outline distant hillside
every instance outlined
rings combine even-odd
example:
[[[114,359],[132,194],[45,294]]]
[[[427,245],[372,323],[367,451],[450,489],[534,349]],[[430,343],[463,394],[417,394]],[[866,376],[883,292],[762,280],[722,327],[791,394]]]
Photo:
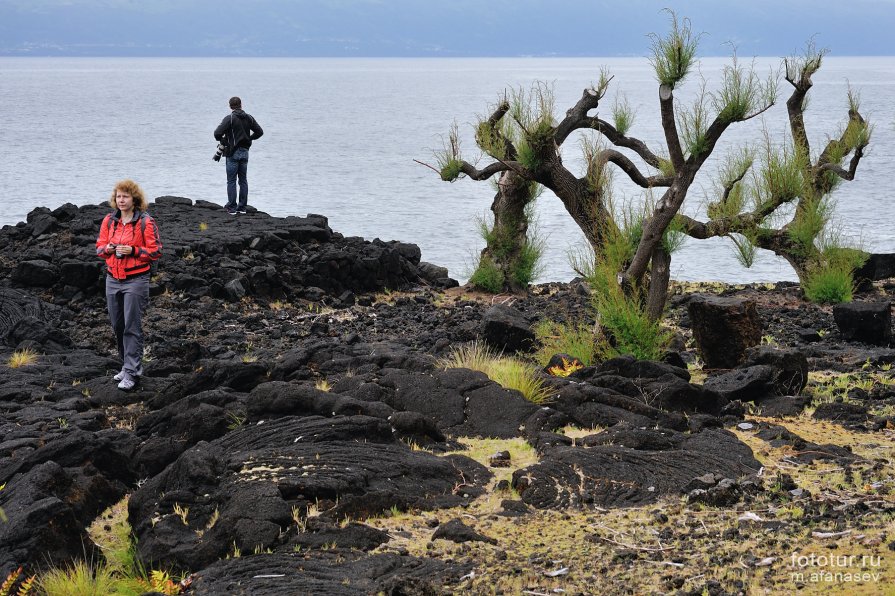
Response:
[[[895,19],[895,1],[857,0],[850,2],[794,0],[786,3],[761,0],[739,4],[702,0],[663,2],[652,0],[609,1],[605,0],[457,0],[447,3],[422,2],[418,0],[154,0],[148,3],[129,0],[0,0],[0,56],[545,56],[642,56],[648,46],[643,36],[667,30],[668,17],[661,8],[671,4],[681,17],[692,17],[694,31],[705,31],[702,55],[728,55],[732,42],[741,55],[788,55],[811,37],[837,55],[895,55],[895,44],[889,30]]]

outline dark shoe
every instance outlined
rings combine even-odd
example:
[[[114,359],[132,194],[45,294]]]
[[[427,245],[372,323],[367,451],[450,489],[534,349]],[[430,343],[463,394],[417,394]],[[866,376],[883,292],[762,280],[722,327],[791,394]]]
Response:
[[[228,207],[227,209],[226,207],[226,212],[231,215],[237,215],[238,212],[237,209]]]
[[[246,207],[239,207],[238,209],[237,207],[237,212],[240,214],[247,214],[247,210]]]

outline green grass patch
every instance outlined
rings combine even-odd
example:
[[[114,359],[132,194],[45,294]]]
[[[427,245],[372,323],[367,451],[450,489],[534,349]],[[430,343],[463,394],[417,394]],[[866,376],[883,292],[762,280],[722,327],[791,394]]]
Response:
[[[597,333],[593,325],[584,322],[562,323],[543,319],[535,328],[536,337],[541,346],[535,356],[537,363],[545,367],[554,354],[567,354],[575,357],[588,367],[596,362],[597,346],[595,338]]]
[[[492,293],[500,293],[503,289],[505,278],[503,273],[497,265],[490,259],[486,257],[480,259],[472,275],[470,276],[469,281],[475,288]]]
[[[813,268],[806,272],[803,284],[803,290],[807,299],[813,303],[826,304],[833,304],[847,302],[851,302],[853,298],[854,283],[853,270],[849,267],[836,266]]]

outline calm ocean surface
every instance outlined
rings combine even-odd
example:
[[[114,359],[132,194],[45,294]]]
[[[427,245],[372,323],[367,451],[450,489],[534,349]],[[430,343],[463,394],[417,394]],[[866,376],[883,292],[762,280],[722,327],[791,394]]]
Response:
[[[413,159],[431,163],[454,119],[459,124],[467,160],[477,157],[471,129],[478,115],[486,114],[503,89],[544,81],[554,85],[558,117],[573,105],[605,64],[615,77],[599,113],[608,119],[616,92],[623,92],[637,113],[631,134],[660,149],[657,86],[646,58],[540,59],[216,59],[0,58],[0,103],[3,113],[3,156],[0,160],[0,225],[19,223],[33,207],[99,203],[107,198],[115,181],[128,176],[140,182],[150,197],[169,194],[225,203],[224,163],[214,163],[212,131],[228,112],[227,98],[238,94],[266,132],[252,150],[249,169],[250,205],[276,216],[318,213],[329,216],[331,228],[344,234],[417,243],[425,260],[448,267],[452,276],[465,281],[473,255],[483,246],[475,220],[488,212],[493,191],[488,183],[461,180],[449,185]],[[862,111],[875,125],[870,151],[861,162],[857,179],[836,190],[840,229],[876,252],[895,252],[895,203],[888,175],[895,160],[895,57],[845,58],[831,57],[816,76],[806,119],[815,151],[843,125],[847,110],[846,91],[849,84],[862,95]],[[690,241],[673,258],[672,269],[675,279],[744,282],[795,279],[785,262],[764,252],[750,270],[735,260],[729,241]],[[567,254],[583,241],[553,193],[545,192],[538,201],[539,230],[549,244],[541,281],[572,279]],[[782,80],[778,104],[762,119],[735,125],[720,142],[717,157],[743,142],[758,142],[766,129],[775,140],[786,133],[785,102],[791,88]],[[712,187],[713,160],[694,185],[684,211],[700,214]],[[616,199],[643,200],[638,188],[615,174]],[[703,59],[701,71],[711,89],[727,59]],[[564,148],[565,161],[573,167],[579,159],[579,144],[571,139]],[[676,95],[691,99],[700,86],[697,72]],[[779,60],[757,59],[762,74]]]

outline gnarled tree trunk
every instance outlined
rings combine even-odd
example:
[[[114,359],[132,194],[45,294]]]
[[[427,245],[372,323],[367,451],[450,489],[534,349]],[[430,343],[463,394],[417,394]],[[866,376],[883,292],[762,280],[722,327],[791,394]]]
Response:
[[[505,291],[514,292],[523,291],[527,289],[518,281],[517,268],[527,240],[528,223],[526,207],[531,198],[530,183],[525,179],[512,171],[505,171],[500,174],[497,184],[497,190],[491,206],[494,219],[493,226],[486,237],[486,245],[481,252],[481,261],[493,263],[503,274]]]

